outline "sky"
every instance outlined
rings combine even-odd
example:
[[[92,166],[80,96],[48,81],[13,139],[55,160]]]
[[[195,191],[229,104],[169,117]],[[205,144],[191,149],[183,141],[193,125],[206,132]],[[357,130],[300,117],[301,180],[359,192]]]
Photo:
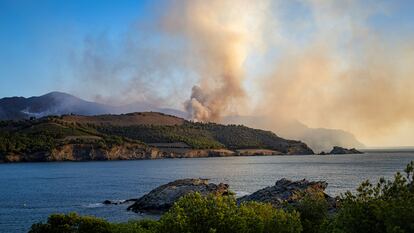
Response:
[[[115,39],[125,32],[130,25],[139,20],[145,20],[148,16],[148,3],[154,1],[110,1],[106,0],[90,1],[82,1],[44,0],[40,1],[30,0],[26,1],[14,0],[0,0],[0,7],[0,60],[0,96],[30,96],[44,94],[53,90],[69,91],[61,83],[72,83],[73,77],[64,73],[72,73],[67,63],[72,52],[82,47],[85,40],[89,37],[98,36],[105,33]]]
[[[70,83],[73,78],[64,73],[72,73],[67,65],[67,60],[72,50],[83,46],[85,38],[105,33],[116,40],[135,22],[151,18],[151,12],[156,8],[162,8],[165,2],[141,0],[136,1],[130,0],[117,1],[113,0],[73,0],[69,1],[59,0],[0,0],[0,96],[27,96],[40,95],[53,90],[68,91],[62,83]],[[414,2],[409,0],[403,1],[399,0],[392,8],[392,14],[376,16],[372,20],[372,24],[379,30],[391,36],[397,33],[414,31]],[[298,14],[306,13],[297,2],[290,10],[288,17],[294,17]]]
[[[0,96],[37,96],[53,91],[64,91],[89,100],[114,104],[122,104],[143,101],[159,106],[179,108],[190,112],[195,120],[218,121],[225,115],[254,115],[258,113],[282,119],[291,118],[302,122],[311,127],[335,128],[349,131],[366,144],[371,146],[414,145],[413,98],[410,91],[414,86],[413,68],[414,56],[414,2],[409,0],[383,1],[355,1],[351,0],[333,1],[311,0],[275,1],[264,0],[255,2],[243,0],[205,1],[183,1],[163,0],[148,1],[70,0],[0,0]]]

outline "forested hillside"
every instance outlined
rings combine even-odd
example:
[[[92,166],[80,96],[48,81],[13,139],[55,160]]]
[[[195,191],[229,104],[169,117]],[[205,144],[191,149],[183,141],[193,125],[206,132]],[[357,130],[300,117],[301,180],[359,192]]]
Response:
[[[96,149],[110,149],[115,146],[127,145],[146,150],[153,148],[146,143],[168,143],[183,142],[193,149],[228,149],[232,150],[243,149],[270,149],[286,154],[312,154],[311,150],[303,143],[291,140],[286,140],[269,131],[258,130],[239,125],[223,125],[211,123],[197,123],[159,113],[135,113],[131,114],[92,116],[52,116],[36,119],[17,121],[0,121],[0,160],[4,160],[4,157],[12,155],[29,155],[38,154],[45,155],[66,145],[88,145]]]

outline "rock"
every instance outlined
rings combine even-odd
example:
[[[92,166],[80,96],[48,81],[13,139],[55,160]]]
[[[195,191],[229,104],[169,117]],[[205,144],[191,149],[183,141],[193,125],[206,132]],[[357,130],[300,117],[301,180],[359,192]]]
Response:
[[[335,145],[329,154],[361,154],[364,152],[361,152],[355,149],[356,148],[348,149],[342,147],[336,146]]]
[[[314,153],[312,149],[310,148],[304,143],[297,141],[289,140],[290,143],[285,154],[288,155],[313,155]]]
[[[326,152],[322,151],[319,153],[317,154],[319,155],[327,155]]]
[[[324,181],[318,181],[312,182],[305,179],[297,181],[291,181],[284,178],[277,181],[274,186],[267,187],[257,191],[250,195],[248,195],[238,198],[237,201],[239,204],[244,202],[253,201],[260,202],[269,203],[278,208],[284,208],[286,203],[293,206],[304,197],[308,194],[313,195],[319,195],[325,198],[328,202],[330,209],[335,208],[336,204],[335,199],[331,197],[324,192],[328,184]]]
[[[278,151],[266,149],[239,149],[241,150],[236,150],[236,154],[240,156],[265,156],[278,155],[282,155],[284,154]]]
[[[136,199],[129,199],[127,200],[114,200],[116,201],[107,200],[103,201],[102,204],[109,205],[119,205],[134,201],[138,200]]]
[[[161,186],[151,191],[147,194],[138,199],[135,203],[128,207],[128,211],[129,210],[136,212],[144,212],[161,213],[166,211],[177,201],[182,197],[190,193],[199,192],[202,196],[206,196],[212,194],[217,196],[228,195],[230,194],[227,184],[221,183],[217,185],[212,183],[208,183],[208,179],[180,179]]]
[[[113,204],[112,201],[108,200],[106,200],[102,203],[106,205]]]

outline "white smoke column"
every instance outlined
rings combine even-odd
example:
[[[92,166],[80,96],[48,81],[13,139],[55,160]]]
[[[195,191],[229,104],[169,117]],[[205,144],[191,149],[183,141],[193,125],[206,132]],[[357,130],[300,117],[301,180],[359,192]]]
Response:
[[[238,1],[223,1],[219,0],[207,1],[177,1],[173,6],[173,10],[168,12],[166,24],[169,31],[183,37],[188,45],[188,69],[193,70],[201,82],[192,89],[191,98],[184,105],[195,121],[218,121],[223,114],[243,108],[243,104],[246,94],[243,88],[243,82],[245,74],[244,62],[252,47],[260,46],[261,30],[260,26],[265,16],[266,2],[259,2],[246,0]]]

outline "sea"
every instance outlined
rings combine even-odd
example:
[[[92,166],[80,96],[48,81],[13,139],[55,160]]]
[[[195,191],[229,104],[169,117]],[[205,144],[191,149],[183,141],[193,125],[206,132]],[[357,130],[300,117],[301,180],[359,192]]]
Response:
[[[323,180],[328,182],[327,194],[335,196],[348,191],[355,191],[359,184],[365,180],[377,182],[382,176],[390,180],[397,171],[403,171],[406,164],[414,159],[414,151],[370,151],[364,154],[353,155],[271,156],[240,157],[198,158],[148,160],[122,161],[62,162],[24,163],[0,164],[0,233],[14,233],[27,232],[32,224],[42,221],[46,221],[48,216],[53,213],[63,213],[76,212],[82,215],[90,215],[106,219],[113,222],[124,222],[129,220],[147,218],[156,218],[157,216],[139,214],[127,211],[128,204],[120,205],[102,205],[103,200],[122,200],[139,197],[160,185],[182,178],[206,178],[215,183],[227,183],[237,196],[247,195],[259,189],[272,185],[281,178],[287,178],[293,180],[305,179],[312,180]]]

